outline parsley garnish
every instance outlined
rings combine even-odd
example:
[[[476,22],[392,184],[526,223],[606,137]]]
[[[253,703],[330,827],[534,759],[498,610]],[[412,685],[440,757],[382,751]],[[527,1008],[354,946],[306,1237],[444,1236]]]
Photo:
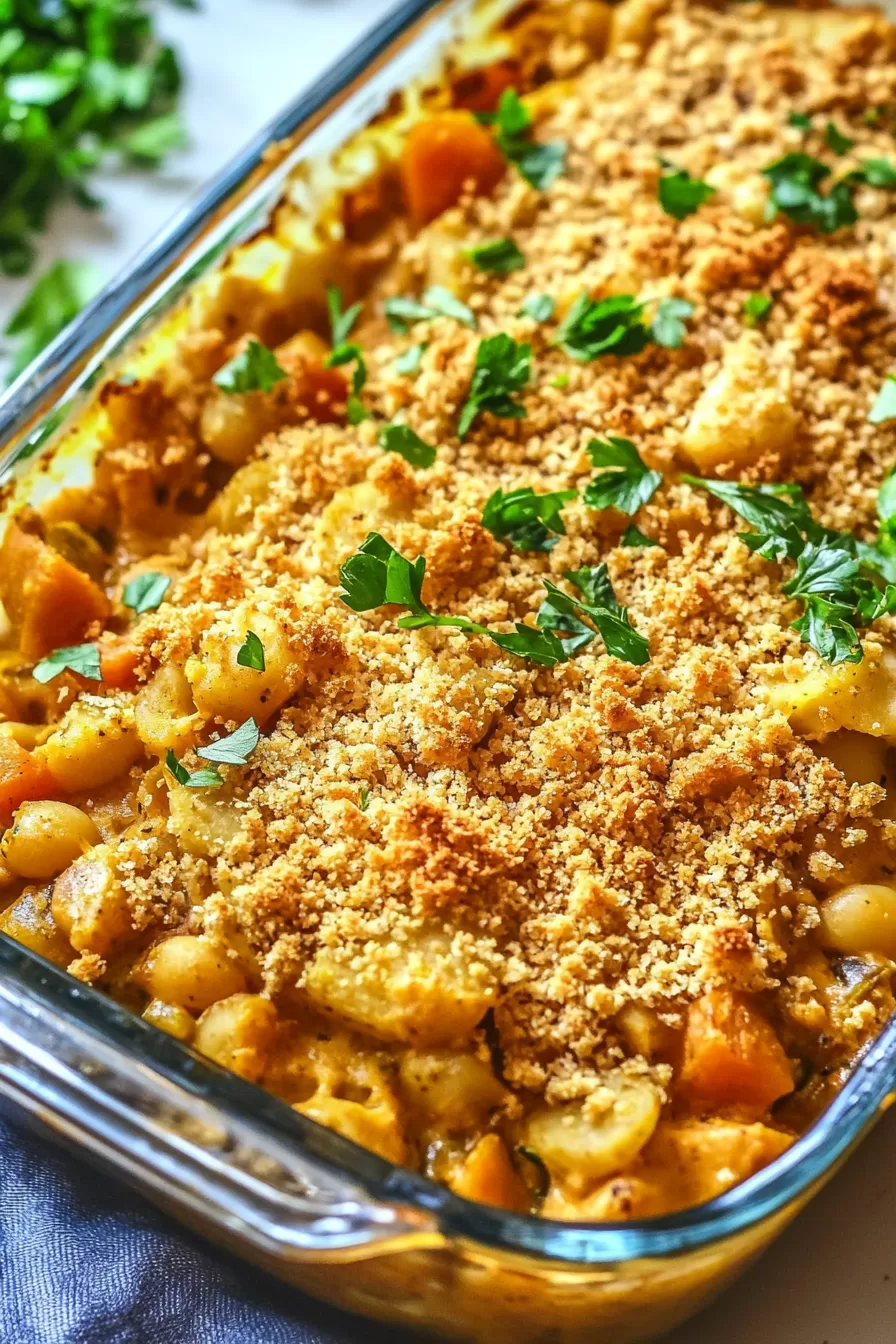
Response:
[[[343,312],[341,290],[336,286],[327,283],[326,290],[326,298],[331,330],[331,342],[334,350],[346,343],[353,327],[362,309],[363,305],[360,301],[353,304]]]
[[[896,374],[888,374],[883,382],[872,407],[868,414],[868,421],[873,424],[880,424],[892,419],[896,419]]]
[[[420,321],[430,321],[442,316],[453,318],[472,329],[477,328],[477,319],[472,310],[444,286],[434,285],[425,290],[422,301],[399,296],[384,300],[383,309],[390,329],[399,334],[405,334],[411,324]]]
[[[359,808],[362,813],[367,811],[370,801],[371,794],[369,788],[363,786],[359,791]]]
[[[153,571],[147,571],[138,575],[127,583],[123,589],[122,600],[123,604],[132,609],[138,615],[158,609],[172,581],[170,577]]]
[[[418,436],[409,426],[402,424],[395,424],[384,427],[380,432],[379,443],[384,450],[397,453],[412,466],[420,468],[427,468],[432,466],[436,459],[436,449]]]
[[[841,133],[835,124],[829,120],[825,128],[825,140],[832,151],[839,156],[845,154],[855,146],[855,141]]]
[[[525,266],[525,257],[514,240],[510,238],[501,238],[478,245],[464,251],[463,255],[481,270],[499,275],[506,275]]]
[[[259,731],[256,721],[250,717],[232,733],[210,743],[206,746],[197,749],[197,755],[206,760],[218,763],[242,766],[248,764],[248,758],[258,745]]]
[[[802,130],[811,130],[812,126],[811,118],[806,114],[795,111],[791,111],[788,117],[788,123],[791,127]]]
[[[495,632],[464,617],[444,616],[433,613],[422,601],[421,594],[426,560],[421,556],[411,562],[394,549],[380,534],[370,533],[355,555],[348,558],[340,568],[339,575],[342,587],[339,597],[351,610],[362,613],[390,603],[405,608],[408,614],[399,618],[398,625],[404,629],[418,629],[433,626],[455,628],[466,634],[478,634],[488,638],[504,651],[545,666],[567,661],[568,655],[563,645],[549,630],[536,629],[519,622],[513,635]]]
[[[288,377],[287,373],[279,364],[274,353],[269,347],[254,339],[250,339],[245,347],[214,375],[212,381],[225,392],[232,394],[270,391],[279,382]]]
[[[426,347],[425,343],[415,343],[408,347],[394,362],[394,367],[396,372],[403,375],[410,375],[418,371]]]
[[[604,470],[587,485],[583,497],[585,504],[594,509],[613,507],[630,516],[650,500],[662,482],[661,474],[648,468],[643,461],[635,445],[626,438],[610,435],[604,440],[592,439],[585,448],[593,465]]]
[[[565,528],[560,514],[563,505],[576,497],[576,490],[569,490],[538,494],[528,487],[504,493],[500,488],[494,492],[485,505],[481,519],[482,525],[498,539],[507,541],[518,551],[549,551],[555,546],[560,535],[565,535]]]
[[[525,387],[531,377],[531,345],[519,344],[506,334],[500,333],[479,343],[468,397],[460,413],[457,431],[459,438],[463,438],[481,411],[487,411],[499,418],[514,419],[525,418],[527,413],[524,407],[514,400],[512,394]]]
[[[346,404],[346,415],[350,424],[355,425],[368,418],[368,413],[360,399],[360,394],[366,382],[367,373],[365,360],[360,346],[347,339],[363,305],[358,301],[343,312],[341,290],[330,283],[326,288],[327,304],[331,328],[332,351],[327,360],[327,367],[337,367],[354,363],[350,392]]]
[[[770,212],[772,218],[779,210],[797,223],[815,226],[821,233],[830,233],[857,220],[850,183],[844,179],[835,183],[825,196],[819,191],[820,184],[830,175],[831,169],[819,160],[802,152],[792,152],[761,170],[771,183]]]
[[[639,666],[650,660],[648,640],[631,626],[627,610],[618,603],[605,564],[567,572],[563,575],[582,593],[582,598],[571,597],[548,580],[543,581],[549,595],[542,603],[536,618],[539,628],[558,632],[570,655],[581,651],[600,634],[608,653],[628,663]],[[583,620],[583,616],[589,617],[597,631]]]
[[[881,158],[863,159],[861,168],[848,175],[851,179],[863,181],[868,185],[881,188],[896,188],[896,167],[889,160]]]
[[[551,295],[535,293],[526,298],[519,311],[519,316],[526,316],[537,322],[546,322],[553,316],[555,308],[555,301]]]
[[[10,379],[15,378],[58,333],[73,319],[101,286],[100,272],[92,264],[60,260],[49,267],[33,286],[24,300],[11,317],[4,331],[5,335],[14,338],[16,349],[10,367]],[[4,240],[0,233],[0,271],[2,267]],[[0,151],[0,157],[7,151],[4,146]]]
[[[627,526],[620,540],[620,546],[634,548],[649,548],[661,546],[659,542],[643,533],[633,522]]]
[[[224,782],[218,770],[213,767],[206,767],[192,773],[178,761],[173,750],[169,748],[166,757],[165,766],[179,785],[192,788],[212,788],[221,787]]]
[[[684,321],[694,314],[694,305],[686,299],[672,297],[661,299],[651,325],[651,335],[657,344],[666,348],[678,348],[682,345],[685,334]]]
[[[102,681],[102,676],[99,650],[95,644],[87,643],[75,646],[69,646],[56,649],[34,666],[32,673],[33,678],[41,684],[46,684],[65,671],[69,670],[85,678],[96,681]]]
[[[643,321],[644,304],[639,302],[631,295],[618,295],[594,301],[585,290],[575,301],[558,329],[554,343],[560,345],[567,354],[584,363],[607,354],[622,356],[640,353],[650,340],[650,333]]]
[[[743,314],[746,325],[754,327],[765,321],[772,306],[772,298],[759,292],[749,294],[743,305]]]
[[[692,178],[688,172],[679,168],[665,160],[661,160],[662,173],[658,181],[658,199],[664,211],[676,219],[681,220],[696,212],[700,205],[715,193],[715,188],[700,179]]]
[[[253,631],[248,631],[244,642],[237,654],[237,664],[261,672],[266,671],[266,664],[264,648],[260,638]]]
[[[501,95],[496,113],[480,113],[477,120],[495,126],[495,139],[504,156],[515,165],[522,176],[536,189],[545,191],[564,170],[566,162],[566,143],[560,140],[541,144],[532,138],[532,116],[514,89],[505,89]]]

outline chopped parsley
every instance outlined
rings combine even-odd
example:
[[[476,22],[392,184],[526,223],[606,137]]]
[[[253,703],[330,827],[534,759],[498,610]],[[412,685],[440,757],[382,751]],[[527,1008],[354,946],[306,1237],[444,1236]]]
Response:
[[[743,305],[743,314],[746,325],[754,327],[765,321],[770,311],[773,301],[770,297],[759,292],[749,294]]]
[[[519,344],[506,334],[501,333],[480,341],[467,400],[461,410],[457,429],[458,437],[463,438],[481,411],[487,411],[499,418],[514,419],[525,418],[527,413],[524,407],[513,399],[513,395],[528,384],[531,374],[531,347],[528,343]]]
[[[419,369],[422,357],[426,349],[426,343],[415,343],[408,347],[394,362],[394,368],[397,373],[404,375],[410,375],[416,373]]]
[[[409,426],[402,424],[392,424],[383,428],[380,433],[379,444],[385,451],[397,453],[412,466],[420,468],[427,468],[432,466],[436,459],[436,448],[421,439]]]
[[[261,640],[253,631],[248,631],[244,642],[237,654],[237,664],[261,672],[266,671],[265,651]]]
[[[650,340],[650,333],[643,321],[644,304],[639,302],[632,295],[616,295],[595,301],[586,290],[576,298],[558,329],[554,342],[572,357],[582,362],[588,362],[608,354],[622,356],[640,353]]]
[[[358,805],[361,812],[366,812],[369,806],[371,796],[369,788],[363,786],[359,791],[359,796]]]
[[[551,380],[549,385],[554,388],[563,389],[568,386],[570,379],[570,375],[568,371],[563,371]]]
[[[761,171],[771,184],[769,214],[772,218],[780,211],[797,223],[813,226],[823,233],[831,233],[842,227],[856,222],[858,217],[853,201],[851,183],[844,179],[834,184],[826,195],[820,191],[820,185],[830,175],[831,169],[820,160],[802,152],[791,152]]]
[[[32,673],[33,678],[41,684],[46,684],[62,673],[67,670],[90,680],[102,681],[100,654],[96,644],[85,643],[80,645],[63,647],[54,650],[34,666]]]
[[[560,535],[566,535],[561,515],[563,505],[576,497],[576,490],[569,490],[538,494],[527,486],[505,493],[500,488],[494,492],[485,505],[481,519],[482,526],[498,539],[508,541],[516,550],[547,552],[555,546]]]
[[[621,537],[620,546],[631,548],[648,548],[659,547],[660,543],[643,533],[634,523],[628,525]]]
[[[366,384],[367,372],[366,365],[361,347],[356,343],[347,340],[362,309],[362,302],[356,302],[343,312],[341,290],[329,283],[326,288],[327,304],[331,329],[332,351],[327,360],[327,367],[338,367],[354,363],[350,390],[346,404],[346,415],[350,424],[355,425],[368,418],[368,413],[360,399],[360,394]]]
[[[692,178],[688,172],[661,158],[662,172],[658,182],[658,199],[664,211],[676,219],[681,220],[696,212],[700,206],[715,193],[715,188],[700,179]]]
[[[346,343],[353,327],[362,309],[363,305],[360,301],[353,304],[347,309],[343,311],[341,290],[336,285],[326,284],[326,298],[331,330],[331,344],[335,350]]]
[[[214,374],[212,381],[226,393],[241,394],[256,392],[268,392],[279,382],[288,377],[287,372],[280,366],[274,353],[270,348],[253,338],[249,340],[241,351]]]
[[[506,275],[525,266],[525,257],[513,239],[509,238],[501,238],[478,245],[464,251],[463,255],[481,270],[498,275]]]
[[[650,660],[648,640],[631,626],[627,609],[618,604],[605,563],[597,566],[565,572],[564,577],[582,594],[580,598],[570,596],[548,580],[543,581],[548,594],[542,603],[536,618],[538,627],[558,633],[571,656],[589,645],[599,633],[609,654],[638,667]],[[583,617],[588,617],[596,629],[585,621]]]
[[[178,761],[173,750],[169,748],[165,761],[166,767],[179,785],[192,788],[214,788],[221,787],[224,781],[218,770],[213,767],[204,767],[192,773]]]
[[[889,160],[882,158],[863,159],[861,167],[849,176],[853,179],[861,181],[871,186],[881,188],[896,188],[896,167]]]
[[[133,610],[137,615],[156,610],[160,605],[172,581],[169,576],[153,571],[145,571],[128,582],[123,589],[122,603]]]
[[[584,492],[583,498],[586,505],[595,509],[614,508],[630,516],[650,500],[663,481],[661,474],[648,468],[642,459],[634,443],[623,437],[608,435],[606,439],[591,439],[586,450],[593,466],[601,469],[600,474],[589,483]]]
[[[879,424],[896,418],[896,374],[888,374],[885,378],[867,417],[869,422],[873,424]]]
[[[788,117],[788,124],[793,128],[807,131],[812,129],[812,121],[809,115],[795,111],[791,111]]]
[[[431,321],[441,316],[450,317],[473,329],[477,327],[477,319],[472,310],[444,286],[436,285],[426,289],[422,301],[399,296],[384,300],[383,310],[391,330],[399,334],[406,333],[410,325],[419,321]]]
[[[259,739],[259,730],[255,719],[250,717],[232,733],[210,743],[206,746],[197,749],[197,755],[203,759],[217,763],[243,766],[248,763],[248,758],[257,747]]]
[[[555,310],[555,301],[551,295],[540,293],[535,293],[526,298],[520,308],[519,315],[528,317],[537,322],[541,323],[550,320]]]
[[[477,120],[494,126],[495,140],[506,159],[515,165],[522,176],[537,190],[546,191],[566,167],[566,142],[560,140],[544,143],[537,142],[532,135],[532,115],[514,89],[505,89],[501,95],[496,113],[478,113]]]
[[[825,140],[832,152],[838,155],[843,155],[853,148],[856,142],[852,139],[841,133],[833,121],[829,120],[825,128]]]
[[[548,629],[537,629],[518,622],[513,634],[498,633],[461,616],[445,616],[434,613],[422,602],[421,593],[425,570],[425,558],[421,556],[412,562],[401,555],[379,533],[370,533],[355,555],[348,558],[340,568],[339,575],[342,587],[339,597],[352,611],[361,612],[392,604],[405,608],[408,613],[397,620],[400,628],[450,627],[467,634],[478,634],[488,638],[504,651],[544,666],[551,666],[568,660],[565,646]]]
[[[673,297],[661,298],[650,328],[653,339],[658,345],[667,348],[678,348],[682,345],[685,334],[684,321],[693,315],[694,305],[689,300]]]

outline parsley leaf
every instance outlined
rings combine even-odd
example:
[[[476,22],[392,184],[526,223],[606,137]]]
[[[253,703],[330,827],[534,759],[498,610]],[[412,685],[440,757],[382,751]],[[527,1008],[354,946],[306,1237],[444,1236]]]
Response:
[[[256,721],[250,717],[232,733],[198,749],[196,754],[203,759],[218,763],[242,766],[248,764],[248,758],[258,745],[259,731]]]
[[[896,167],[889,160],[881,158],[864,159],[860,169],[850,175],[873,187],[886,188],[896,188]]]
[[[463,255],[481,270],[499,275],[506,275],[525,266],[525,257],[514,240],[510,238],[501,238],[478,245],[464,251]]]
[[[699,179],[692,178],[688,172],[661,159],[662,172],[658,182],[658,199],[664,211],[676,219],[681,220],[696,212],[699,207],[715,193],[715,189],[707,183]]]
[[[769,179],[771,186],[769,207],[771,218],[780,211],[797,223],[815,226],[821,233],[831,233],[842,227],[856,222],[858,218],[853,201],[850,183],[842,180],[833,185],[827,195],[821,193],[819,186],[830,174],[830,168],[819,160],[802,152],[794,152],[786,155],[761,171]]]
[[[620,545],[624,547],[637,548],[646,548],[659,547],[660,543],[645,534],[634,524],[629,524],[622,535]]]
[[[685,334],[684,320],[693,315],[695,305],[686,299],[672,297],[661,299],[651,325],[651,335],[657,344],[666,348],[678,348],[682,345]]]
[[[662,474],[647,468],[633,442],[623,437],[608,435],[605,440],[591,439],[586,449],[593,466],[605,469],[587,485],[583,497],[586,506],[596,509],[613,507],[630,516],[650,500],[662,482]]]
[[[473,329],[477,328],[477,320],[473,311],[444,286],[434,285],[425,290],[422,301],[401,296],[397,296],[386,299],[383,304],[383,310],[391,330],[399,334],[405,334],[411,324],[420,321],[431,321],[441,316],[450,317]]]
[[[371,794],[369,788],[363,786],[359,791],[359,800],[358,805],[361,812],[366,812],[369,806]]]
[[[499,487],[487,501],[481,517],[482,526],[500,540],[507,540],[518,551],[549,551],[555,546],[560,535],[565,535],[565,528],[560,513],[563,505],[576,497],[576,490],[569,490],[538,494],[527,486],[505,493]]]
[[[170,577],[153,571],[145,571],[128,582],[123,589],[122,600],[124,605],[132,609],[138,615],[158,609],[172,581]]]
[[[525,408],[513,399],[513,394],[527,385],[531,375],[531,347],[528,343],[519,344],[506,334],[501,333],[480,341],[467,400],[461,410],[457,429],[458,437],[463,439],[480,412],[487,411],[500,418],[514,419],[525,418],[527,414]]]
[[[224,782],[219,772],[213,767],[206,767],[192,773],[178,761],[173,750],[169,747],[165,763],[168,770],[180,785],[192,788],[212,788],[221,787]]]
[[[425,343],[415,343],[408,347],[394,362],[394,368],[397,373],[404,375],[410,375],[416,373],[419,369],[422,357],[426,349]]]
[[[802,130],[811,130],[812,126],[811,117],[806,114],[795,111],[791,111],[788,117],[788,123],[791,127]]]
[[[96,681],[102,681],[102,676],[99,650],[95,644],[87,643],[75,646],[69,646],[56,649],[34,666],[32,673],[33,678],[41,684],[46,684],[65,671],[69,670],[85,678]]]
[[[582,593],[582,598],[571,597],[548,580],[543,580],[548,596],[542,603],[536,618],[538,626],[558,633],[570,653],[578,652],[592,642],[596,635],[595,630],[581,618],[588,616],[602,638],[608,653],[638,667],[650,660],[648,640],[631,626],[627,609],[618,604],[605,564],[567,572],[563,575]]]
[[[334,367],[354,363],[355,367],[352,373],[351,388],[346,405],[346,415],[350,424],[358,424],[369,416],[360,399],[360,394],[366,382],[367,373],[365,360],[360,346],[354,343],[344,343],[334,348],[327,360],[327,367]]]
[[[841,133],[835,124],[829,120],[826,125],[825,132],[825,138],[828,145],[833,152],[838,155],[844,155],[855,146],[856,141]]]
[[[607,354],[622,356],[640,353],[650,340],[650,334],[642,319],[645,304],[637,302],[632,295],[618,295],[594,301],[585,290],[573,303],[566,317],[558,329],[554,342],[560,345],[567,354],[582,362],[588,362]]]
[[[555,308],[555,301],[551,295],[535,293],[527,297],[519,311],[519,316],[526,316],[537,322],[546,322],[553,316]]]
[[[769,560],[779,560],[785,557],[796,558],[804,544],[804,534],[816,527],[800,485],[788,483],[746,485],[736,481],[710,480],[686,475],[682,478],[693,486],[705,489],[728,506],[757,530],[753,534],[739,534],[752,550]]]
[[[269,391],[279,382],[289,376],[279,364],[274,353],[269,347],[254,339],[250,339],[244,348],[232,359],[218,370],[211,380],[226,393],[238,394]]]
[[[334,349],[346,344],[350,333],[363,307],[361,302],[354,303],[346,310],[342,311],[342,297],[340,288],[328,283],[326,287],[326,298],[331,330],[331,343]]]
[[[420,468],[427,468],[432,466],[436,459],[436,448],[421,439],[409,426],[402,424],[393,424],[383,428],[379,437],[379,444],[386,451],[397,453],[412,466]]]
[[[888,374],[883,382],[867,418],[871,424],[879,424],[896,418],[896,374]]]
[[[773,303],[772,299],[768,296],[758,292],[749,294],[743,305],[743,314],[746,325],[755,327],[766,319]]]
[[[244,642],[237,654],[237,664],[263,673],[266,669],[265,651],[261,640],[253,631],[248,631]]]
[[[100,288],[101,280],[99,271],[92,264],[60,260],[49,267],[36,282],[22,303],[9,319],[4,335],[14,338],[15,351],[10,370],[10,379],[14,379],[59,332],[63,330]],[[0,235],[0,255],[3,248],[3,239]],[[0,147],[0,162],[5,151]]]
[[[505,89],[501,94],[496,114],[480,114],[479,120],[495,124],[496,141],[504,156],[515,165],[522,176],[536,189],[546,191],[566,167],[566,142],[558,140],[546,143],[537,142],[532,137],[532,116],[514,89]]]
[[[563,645],[550,631],[537,629],[518,622],[514,634],[495,632],[464,617],[443,616],[432,612],[422,601],[421,594],[426,560],[421,556],[411,562],[394,549],[380,534],[370,533],[356,554],[346,559],[339,571],[341,586],[340,598],[352,611],[363,612],[389,604],[405,607],[407,614],[398,619],[399,628],[418,629],[432,626],[459,629],[462,633],[484,635],[503,650],[541,665],[550,666],[567,660],[568,655]]]

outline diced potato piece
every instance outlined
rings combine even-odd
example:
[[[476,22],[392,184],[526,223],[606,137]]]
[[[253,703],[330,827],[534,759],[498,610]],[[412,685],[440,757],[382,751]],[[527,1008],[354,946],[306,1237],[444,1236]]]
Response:
[[[169,829],[178,839],[181,847],[185,852],[201,857],[214,857],[220,854],[240,830],[240,817],[233,805],[220,796],[222,790],[216,789],[212,796],[205,796],[203,791],[171,784],[169,795],[170,820]]]
[[[0,930],[26,947],[59,966],[66,966],[72,961],[74,954],[71,944],[57,926],[51,911],[49,888],[28,887],[17,900],[0,915]]]
[[[111,605],[100,587],[87,575],[66,560],[36,535],[11,522],[6,529],[0,549],[0,598],[13,625],[18,632],[19,647],[27,659],[36,661],[55,649],[79,643],[92,625],[105,622],[111,610]]]
[[[401,1059],[400,1078],[403,1095],[414,1109],[449,1132],[453,1130],[468,1130],[485,1119],[491,1111],[501,1106],[508,1094],[488,1064],[470,1053],[441,1050],[437,1051],[410,1051]]]
[[[771,352],[758,332],[744,332],[739,339],[726,347],[721,368],[704,390],[694,407],[682,438],[682,447],[701,471],[710,470],[722,462],[751,463],[768,454],[784,454],[793,444],[799,422],[790,401],[789,377],[772,363]]]
[[[277,1013],[272,1004],[258,994],[236,993],[213,1004],[204,1011],[196,1026],[195,1045],[198,1050],[224,1067],[253,1082],[257,1082],[263,1075],[269,1052],[274,1042],[277,1024]]]
[[[616,1016],[616,1024],[631,1050],[652,1062],[668,1058],[674,1050],[676,1041],[676,1032],[664,1024],[653,1009],[631,1001],[623,1007]]]
[[[321,572],[330,573],[360,546],[370,531],[379,531],[388,537],[389,526],[400,514],[391,498],[371,481],[364,480],[337,490],[320,515],[316,530],[316,549]]]
[[[794,1089],[792,1068],[772,1026],[744,994],[719,989],[710,991],[690,1005],[686,1029],[684,1059],[680,1076],[681,1090],[695,1106],[709,1109],[742,1105],[764,1109]]]
[[[209,506],[206,517],[209,526],[217,528],[224,533],[238,533],[246,529],[250,524],[256,508],[267,497],[276,466],[272,458],[260,457],[247,462],[238,469]]]
[[[821,919],[821,937],[825,947],[846,954],[878,953],[896,960],[896,889],[880,884],[853,884],[826,898],[820,907]]]
[[[42,799],[55,794],[57,787],[44,762],[18,743],[12,735],[0,735],[0,826],[8,823],[14,811],[26,800]]]
[[[798,47],[810,44],[822,51],[827,51],[845,39],[861,31],[868,23],[870,11],[857,8],[832,6],[826,9],[805,10],[790,5],[769,7],[769,16]]]
[[[712,166],[705,175],[705,181],[728,199],[734,212],[748,222],[758,226],[764,222],[769,195],[768,182],[758,171],[747,171],[739,160],[731,161],[722,161]]]
[[[196,1020],[182,1007],[154,999],[145,1008],[142,1015],[145,1020],[185,1043],[191,1043],[196,1031]]]
[[[402,943],[389,939],[346,948],[320,948],[308,969],[305,984],[308,994],[321,1009],[332,1012],[380,1039],[401,1041],[420,1046],[452,1044],[468,1038],[496,997],[492,970],[474,959],[444,931],[434,928]]]
[[[884,740],[851,729],[842,729],[824,738],[817,749],[820,755],[828,758],[844,775],[850,783],[879,783],[886,777],[888,749]]]
[[[293,693],[303,674],[291,653],[286,626],[275,618],[245,604],[221,619],[204,634],[197,655],[189,658],[184,669],[197,708],[206,719],[217,718],[242,722],[253,716],[260,724],[269,719]],[[250,630],[257,635],[264,649],[265,670],[261,671],[242,665],[236,660]]]
[[[518,1212],[528,1212],[531,1202],[529,1193],[521,1177],[514,1167],[505,1144],[499,1135],[491,1133],[482,1137],[467,1156],[459,1172],[451,1181],[451,1188],[462,1197]]]
[[[490,133],[466,111],[445,111],[431,115],[413,127],[407,138],[400,165],[403,188],[411,215],[419,225],[430,221],[457,202],[466,188],[480,195],[489,193],[504,174],[505,162]]]
[[[45,765],[60,790],[70,793],[100,786],[124,774],[142,755],[142,746],[135,726],[133,708],[128,704],[111,700],[95,701],[82,697],[67,711],[58,728],[34,754]]]
[[[13,872],[26,879],[46,879],[56,877],[87,849],[100,842],[100,833],[91,818],[80,809],[69,804],[55,801],[30,801],[22,804],[16,812],[12,826],[5,838],[2,851],[4,861]]]
[[[194,742],[203,717],[197,712],[188,680],[181,669],[173,664],[164,664],[138,694],[135,706],[135,727],[140,740],[149,751],[163,759],[170,748],[178,757]]]
[[[56,924],[79,953],[94,953],[102,957],[118,951],[130,941],[134,932],[130,907],[115,866],[113,846],[102,844],[77,860],[57,878],[53,888],[51,910]]]
[[[637,1155],[651,1137],[660,1117],[660,1099],[654,1086],[648,1080],[628,1078],[620,1074],[608,1078],[605,1109],[576,1103],[538,1110],[531,1115],[525,1127],[524,1141],[548,1167],[554,1177],[566,1183],[569,1188],[581,1190],[603,1177],[621,1169]]]
[[[155,945],[146,955],[134,973],[134,979],[153,997],[198,1014],[219,1001],[247,990],[247,977],[239,960],[228,953],[228,949],[202,935],[176,934]]]
[[[842,663],[832,667],[823,663],[808,670],[796,681],[771,683],[765,688],[769,702],[786,715],[795,730],[812,738],[822,738],[838,729],[846,728],[875,737],[896,740],[896,653],[887,649],[879,660],[868,652],[860,663]]]

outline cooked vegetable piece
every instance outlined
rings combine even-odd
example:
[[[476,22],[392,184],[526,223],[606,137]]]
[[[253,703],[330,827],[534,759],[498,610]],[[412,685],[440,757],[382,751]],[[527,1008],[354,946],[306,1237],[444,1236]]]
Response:
[[[456,203],[468,186],[475,194],[488,194],[505,172],[505,163],[492,137],[469,113],[462,111],[445,111],[433,115],[417,124],[409,133],[401,159],[401,177],[411,216],[417,224],[425,224]]]
[[[764,1110],[774,1101],[792,1091],[794,1086],[791,1065],[771,1025],[745,995],[726,989],[714,989],[690,1005],[685,1036],[685,1051],[680,1083],[682,1090],[696,1107],[715,1108],[743,1105]]]
[[[16,522],[11,522],[7,528],[0,551],[0,598],[18,634],[20,648],[25,657],[35,661],[63,646],[77,644],[93,624],[103,624],[110,614],[111,604],[101,588],[86,574],[64,559],[35,533],[26,530]]]
[[[23,802],[53,797],[57,791],[55,781],[44,763],[9,736],[0,736],[0,824],[5,825],[9,823],[13,813]]]

